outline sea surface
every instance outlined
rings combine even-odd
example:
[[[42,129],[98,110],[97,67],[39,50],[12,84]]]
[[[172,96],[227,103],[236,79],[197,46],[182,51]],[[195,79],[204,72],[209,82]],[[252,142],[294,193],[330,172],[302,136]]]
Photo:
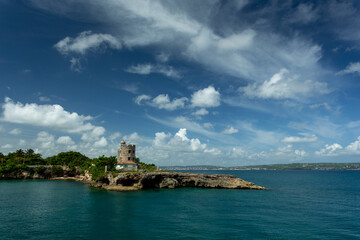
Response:
[[[241,178],[269,188],[265,191],[246,190],[202,189],[191,188],[150,190],[134,192],[113,192],[92,188],[79,182],[56,180],[24,180],[0,181],[0,239],[360,239],[360,171],[196,171],[206,173],[234,174]]]

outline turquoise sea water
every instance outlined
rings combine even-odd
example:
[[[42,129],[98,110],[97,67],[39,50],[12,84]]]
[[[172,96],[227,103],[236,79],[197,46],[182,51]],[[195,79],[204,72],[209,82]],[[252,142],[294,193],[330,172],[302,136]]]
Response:
[[[360,239],[360,171],[205,171],[209,173],[234,174],[241,178],[269,188],[271,190],[263,191],[209,189],[197,189],[193,188],[152,190],[133,192],[112,192],[91,188],[84,184],[70,181],[51,180],[0,181],[0,239]]]

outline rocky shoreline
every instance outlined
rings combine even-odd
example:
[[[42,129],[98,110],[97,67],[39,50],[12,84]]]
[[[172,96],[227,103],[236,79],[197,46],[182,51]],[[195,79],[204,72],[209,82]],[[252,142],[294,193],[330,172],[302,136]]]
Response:
[[[33,175],[23,172],[20,174],[9,176],[1,176],[0,179],[33,179],[74,180],[88,184],[93,187],[116,191],[133,191],[145,189],[164,188],[171,188],[169,189],[184,187],[209,188],[236,189],[266,190],[266,188],[258,186],[253,183],[240,179],[233,175],[215,174],[202,174],[194,173],[172,172],[145,172],[123,173],[109,173],[96,180],[93,180],[91,175],[85,170],[85,174],[73,176],[42,176],[38,174],[33,174]]]

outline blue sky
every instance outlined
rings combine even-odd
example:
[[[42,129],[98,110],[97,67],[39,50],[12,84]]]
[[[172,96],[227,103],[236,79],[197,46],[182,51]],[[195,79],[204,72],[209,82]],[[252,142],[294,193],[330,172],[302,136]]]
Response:
[[[102,155],[114,155],[122,139],[137,145],[137,154],[143,161],[163,165],[195,165],[204,164],[228,166],[300,162],[357,162],[360,154],[360,95],[360,4],[356,1],[161,1],[42,0],[22,1],[0,0],[0,105],[0,152],[6,153],[21,148],[32,148],[47,156],[70,150],[79,151],[91,157]]]

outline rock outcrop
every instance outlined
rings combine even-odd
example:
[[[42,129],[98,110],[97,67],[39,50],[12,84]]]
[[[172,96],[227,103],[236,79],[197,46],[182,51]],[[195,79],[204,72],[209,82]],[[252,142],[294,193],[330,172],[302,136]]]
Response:
[[[258,186],[253,183],[240,179],[233,175],[213,174],[215,175],[206,174],[171,172],[150,172],[146,173],[120,173],[114,176],[110,174],[93,182],[90,175],[87,179],[83,179],[83,181],[90,183],[91,186],[103,188],[109,190],[123,191],[144,189],[163,188],[195,187],[200,188],[214,188],[237,189],[243,189],[264,190],[264,187]]]
[[[258,186],[253,183],[240,179],[233,175],[213,174],[184,173],[182,172],[147,172],[125,173],[110,173],[101,177],[101,178],[94,180],[91,174],[87,171],[83,174],[76,172],[71,172],[66,169],[56,174],[50,171],[50,169],[47,169],[41,173],[26,171],[21,171],[14,173],[0,175],[0,180],[21,179],[49,179],[74,180],[89,184],[91,186],[101,188],[108,190],[121,191],[129,191],[145,189],[162,188],[175,188],[186,187],[209,188],[243,189],[247,189],[262,190],[266,188]]]

